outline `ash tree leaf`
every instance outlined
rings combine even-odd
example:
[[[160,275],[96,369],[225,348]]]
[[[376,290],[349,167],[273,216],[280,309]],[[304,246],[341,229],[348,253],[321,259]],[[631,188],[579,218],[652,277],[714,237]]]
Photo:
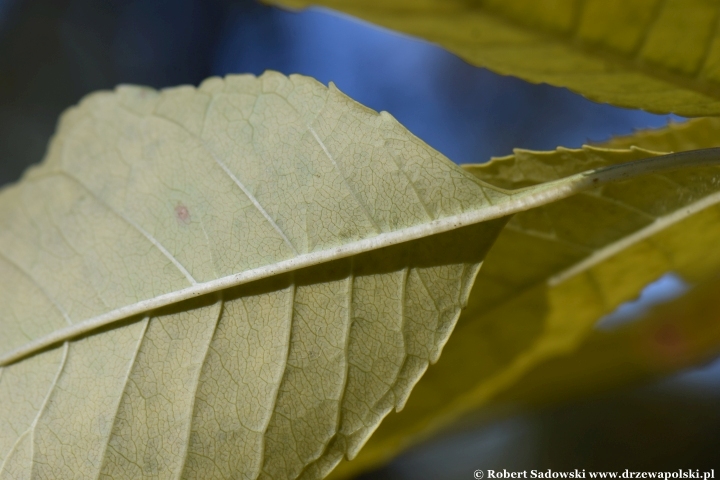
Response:
[[[406,131],[391,117],[362,107],[338,91],[301,76],[285,77],[272,71],[258,78],[249,75],[207,79],[199,88],[182,87],[159,91],[129,86],[91,95],[64,114],[43,165],[28,172],[20,183],[0,191],[0,477],[101,478],[322,478],[344,455],[353,456],[391,408],[400,408],[420,375],[437,358],[459,314],[483,256],[505,220],[501,218],[463,227],[457,215],[494,209],[507,195],[467,174]]]
[[[315,5],[338,10],[382,26],[437,43],[470,63],[502,74],[513,75],[534,83],[545,83],[568,88],[596,101],[661,113],[672,112],[686,116],[720,115],[720,33],[716,27],[720,6],[717,2],[702,0],[354,0],[264,0],[268,3],[294,8],[302,8]]]
[[[693,283],[705,282],[720,273],[720,254],[715,246],[720,240],[720,168],[710,166],[667,173],[658,173],[592,189],[569,198],[515,214],[506,225],[485,260],[457,326],[440,359],[419,382],[403,411],[387,418],[354,461],[342,463],[330,477],[345,478],[384,463],[407,448],[476,409],[512,396],[512,392],[541,392],[519,384],[527,381],[531,386],[557,373],[554,398],[563,398],[563,372],[579,373],[572,365],[578,358],[585,359],[581,349],[596,342],[593,326],[597,320],[638,295],[645,286],[670,270]],[[661,154],[633,147],[623,150],[586,146],[579,150],[563,149],[547,152],[516,150],[514,155],[479,165],[468,165],[464,168],[489,184],[508,189],[529,187],[592,168],[605,167]],[[687,150],[710,147],[717,143],[716,119],[697,119],[686,125],[677,125],[616,140],[627,145],[683,147]],[[706,346],[692,351],[696,361],[713,348]],[[634,348],[636,344],[622,340],[614,348]],[[635,372],[640,375],[655,371],[650,367]],[[615,352],[615,356],[632,356],[632,352]],[[568,386],[567,396],[575,390]]]

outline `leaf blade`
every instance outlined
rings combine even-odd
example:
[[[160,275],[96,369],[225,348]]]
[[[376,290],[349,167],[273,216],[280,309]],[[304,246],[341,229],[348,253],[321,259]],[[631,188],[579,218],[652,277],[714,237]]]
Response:
[[[253,477],[321,478],[346,454],[353,455],[390,409],[403,402],[429,362],[436,360],[458,316],[482,258],[504,219],[460,228],[447,224],[439,235],[421,231],[415,242],[395,234],[490,204],[483,189],[493,190],[495,200],[506,195],[474,180],[400,127],[389,115],[372,112],[309,79],[269,73],[258,79],[248,76],[209,80],[199,90],[183,87],[159,93],[130,86],[92,96],[65,115],[44,164],[27,174],[22,182],[0,192],[0,244],[7,258],[2,265],[2,345],[4,360],[0,378],[0,408],[2,476],[33,473],[51,476],[192,476],[201,471],[219,477],[243,473]],[[457,248],[460,233],[478,238],[479,244]],[[213,125],[202,140],[203,122]],[[58,341],[64,359],[57,365]]]
[[[609,330],[595,330],[583,341],[583,345],[568,356],[557,358],[528,373],[522,382],[500,395],[495,401],[527,401],[538,404],[550,401],[558,394],[566,398],[584,395],[597,391],[661,377],[673,372],[712,361],[718,354],[718,310],[716,300],[718,281],[716,277],[692,287],[690,291],[675,299],[661,303],[628,324],[624,324]],[[539,384],[553,385],[559,376],[570,381],[547,389],[538,388]],[[598,382],[588,382],[590,376]]]

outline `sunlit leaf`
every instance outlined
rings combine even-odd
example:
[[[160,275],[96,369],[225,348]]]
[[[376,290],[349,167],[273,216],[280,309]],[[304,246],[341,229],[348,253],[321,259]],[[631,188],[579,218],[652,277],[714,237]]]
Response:
[[[720,32],[716,27],[720,3],[703,0],[348,0],[264,0],[269,3],[295,8],[317,5],[341,11],[382,26],[437,43],[474,65],[485,67],[502,74],[513,75],[535,83],[543,82],[569,88],[597,101],[656,112],[673,112],[687,116],[720,115]]]
[[[676,152],[704,148],[708,148],[720,146],[720,118],[712,117],[691,119],[681,123],[672,122],[665,128],[642,130],[630,135],[615,137],[599,146],[622,149],[634,146],[657,151],[670,152]]]
[[[698,365],[716,358],[720,352],[720,304],[717,300],[720,289],[720,279],[714,278],[695,286],[689,293],[674,300],[657,305],[649,312],[627,324],[608,331],[596,329],[591,332],[578,348],[568,355],[559,356],[539,365],[511,387],[492,401],[501,403],[532,404],[545,403],[574,396],[583,395],[654,378],[685,368]]]

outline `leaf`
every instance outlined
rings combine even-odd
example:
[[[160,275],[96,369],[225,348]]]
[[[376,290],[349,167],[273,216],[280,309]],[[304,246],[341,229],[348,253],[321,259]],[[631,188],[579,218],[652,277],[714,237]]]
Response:
[[[160,92],[134,86],[92,95],[64,115],[42,166],[29,171],[21,183],[0,193],[0,350],[4,365],[0,374],[0,477],[174,477],[321,478],[344,454],[353,455],[392,407],[400,407],[429,362],[434,362],[454,325],[482,258],[505,220],[499,219],[454,230],[459,223],[442,226],[464,212],[479,211],[507,195],[480,183],[411,135],[387,114],[377,114],[309,78],[268,73],[260,78],[241,76],[208,79],[199,89],[181,87]]]
[[[353,457],[389,411],[402,408],[415,382],[439,355],[465,303],[479,265],[509,215],[630,175],[719,161],[717,151],[649,159],[618,168],[590,171],[513,193],[485,184],[415,138],[388,114],[371,111],[309,78],[269,72],[258,78],[249,75],[207,79],[199,88],[181,87],[160,91],[128,86],[91,95],[64,114],[42,165],[29,171],[20,183],[0,192],[0,477],[174,477],[322,478],[344,456]]]
[[[663,152],[675,152],[691,150],[699,148],[708,148],[720,146],[720,118],[712,117],[692,119],[679,123],[670,123],[666,128],[642,130],[630,135],[616,137],[600,145],[609,148],[625,149],[633,146]]]
[[[516,214],[508,223],[485,260],[457,326],[439,362],[428,370],[401,413],[389,416],[354,461],[341,463],[331,478],[344,478],[385,462],[402,451],[473,410],[485,405],[526,378],[531,370],[580,348],[598,319],[639,294],[645,285],[670,270],[696,283],[720,273],[720,252],[714,247],[720,240],[720,168],[709,167],[642,177],[588,191],[577,196]],[[578,150],[560,149],[550,152],[515,151],[516,155],[465,168],[488,183],[505,188],[527,187],[585,170],[657,155],[637,148],[626,150],[586,147]],[[693,128],[681,130],[671,126],[671,134],[689,147],[696,137],[714,141]],[[650,146],[649,134],[642,133],[637,136]],[[708,146],[699,141],[695,148]]]
[[[674,300],[660,304],[641,317],[610,331],[593,330],[578,348],[570,354],[557,357],[538,365],[509,389],[501,393],[493,402],[522,404],[526,403],[537,404],[591,393],[658,377],[683,369],[711,361],[720,354],[720,305],[717,301],[720,279],[714,278],[695,286],[690,292]]]
[[[716,27],[720,6],[717,2],[701,0],[371,0],[264,0],[268,3],[294,8],[317,5],[342,11],[373,23],[439,44],[474,65],[488,68],[498,73],[516,76],[528,81],[566,87],[596,101],[661,113],[672,112],[686,116],[720,115],[720,34]]]

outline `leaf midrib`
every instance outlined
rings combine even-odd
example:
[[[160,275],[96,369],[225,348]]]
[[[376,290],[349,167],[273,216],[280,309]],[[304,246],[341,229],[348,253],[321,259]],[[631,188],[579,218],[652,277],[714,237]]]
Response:
[[[328,249],[299,255],[289,259],[205,282],[200,283],[115,309],[103,314],[87,319],[51,333],[24,345],[0,357],[0,366],[6,366],[47,347],[137,315],[189,299],[234,287],[272,276],[282,274],[323,263],[406,242],[445,232],[465,226],[510,215],[520,210],[516,202],[503,202],[499,204],[391,232],[385,233]]]
[[[510,196],[496,204],[371,237],[315,252],[304,254],[282,261],[197,284],[118,308],[53,332],[28,343],[0,356],[0,367],[13,363],[41,350],[128,318],[189,299],[234,287],[272,276],[290,272],[322,263],[340,259],[370,251],[443,233],[459,228],[507,216],[569,197],[588,189],[646,174],[686,167],[694,167],[720,164],[720,147],[714,148],[669,154],[583,172],[555,181],[511,192],[505,191]]]

